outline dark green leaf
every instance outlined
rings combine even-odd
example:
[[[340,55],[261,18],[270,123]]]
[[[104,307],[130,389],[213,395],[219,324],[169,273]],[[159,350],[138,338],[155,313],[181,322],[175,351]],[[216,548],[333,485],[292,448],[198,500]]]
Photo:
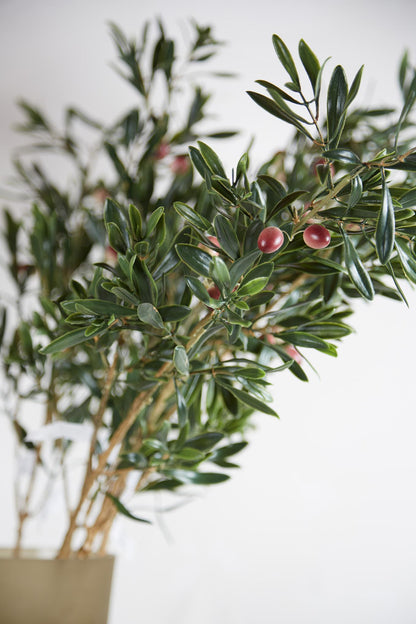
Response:
[[[398,236],[397,235],[395,242],[396,247],[401,264],[406,275],[413,283],[416,283],[416,259],[405,240]]]
[[[138,208],[132,204],[129,207],[129,217],[131,232],[135,240],[141,240],[142,236],[142,221],[141,214]]]
[[[287,101],[298,105],[302,104],[302,102],[294,98],[289,94],[279,87],[267,81],[263,80],[256,80],[255,82],[266,88],[273,98],[273,92],[278,94],[282,98]]]
[[[177,305],[173,304],[171,305],[159,306],[158,310],[164,322],[175,322],[183,320],[189,316],[192,311],[190,307],[182,305]]]
[[[350,164],[359,165],[361,164],[360,158],[353,152],[348,149],[335,149],[329,150],[323,152],[324,157],[330,160],[337,161]]]
[[[109,243],[112,248],[121,254],[125,254],[127,250],[128,244],[123,236],[121,230],[114,222],[110,222],[106,224],[108,235]]]
[[[166,476],[176,479],[183,483],[188,483],[202,485],[209,485],[223,482],[229,479],[228,475],[218,473],[198,472],[180,469],[164,469],[163,472]]]
[[[127,509],[120,501],[120,500],[108,492],[104,493],[113,503],[117,509],[119,513],[133,520],[138,521],[144,523],[150,524],[152,523],[148,520],[138,517],[134,515],[130,512]]]
[[[286,195],[281,199],[278,202],[267,214],[266,222],[274,217],[285,208],[291,204],[307,192],[303,190],[296,190]]]
[[[146,231],[146,235],[149,236],[153,231],[156,227],[162,217],[164,213],[164,208],[165,207],[161,206],[157,208],[151,213],[151,214],[147,223]]]
[[[362,75],[364,67],[364,65],[362,65],[354,78],[350,89],[348,93],[346,107],[350,106],[350,105],[355,98],[358,92],[361,82]]]
[[[260,106],[265,110],[271,114],[288,123],[292,125],[308,138],[313,141],[314,140],[312,136],[301,124],[295,117],[288,114],[286,110],[282,109],[274,100],[267,97],[261,94],[251,91],[247,91],[248,95]]]
[[[73,330],[59,337],[54,340],[48,345],[40,350],[41,353],[49,355],[56,353],[89,340],[89,336],[85,336],[85,327],[78,329]]]
[[[140,303],[137,309],[137,314],[140,320],[144,323],[150,325],[155,328],[164,330],[165,328],[162,318],[160,314],[156,308],[150,303]]]
[[[342,116],[345,110],[347,102],[347,90],[348,92],[347,82],[343,68],[338,65],[333,72],[328,89],[327,113],[328,138],[331,143],[335,143],[338,137]]]
[[[345,233],[343,229],[340,229],[344,240],[345,260],[346,267],[350,278],[360,294],[366,299],[371,300],[374,298],[374,290],[371,279],[360,258],[353,244],[349,238]]]
[[[136,312],[131,308],[117,304],[111,301],[96,299],[76,299],[72,300],[69,300],[61,304],[64,310],[68,312],[78,312],[97,315],[111,316],[114,315],[117,317],[134,316]]]
[[[177,244],[175,248],[181,260],[192,270],[200,275],[206,277],[210,277],[210,271],[211,255],[195,246],[188,244]]]
[[[279,333],[279,337],[287,342],[287,343],[306,348],[313,348],[332,356],[337,356],[337,352],[335,346],[325,341],[314,334],[302,331],[285,331]]]
[[[217,215],[214,220],[214,229],[220,245],[227,255],[234,259],[238,256],[239,250],[239,242],[234,230],[231,225],[228,219],[222,215]]]
[[[209,230],[212,224],[206,219],[200,215],[192,208],[181,202],[174,202],[174,207],[178,214],[183,217],[186,221],[199,230],[204,231]]]
[[[384,179],[383,180],[383,185],[382,204],[377,222],[375,237],[376,243],[376,248],[379,259],[382,264],[386,264],[388,261],[393,250],[394,245],[395,227],[395,221],[394,208],[389,189]]]
[[[254,251],[249,253],[235,261],[230,268],[231,288],[234,288],[240,279],[252,266],[261,254],[261,251]]]
[[[296,68],[295,64],[291,55],[287,47],[281,38],[275,34],[274,34],[272,38],[273,45],[277,55],[280,61],[287,72],[296,87],[300,87],[299,77]]]
[[[221,386],[228,390],[236,399],[245,405],[252,408],[256,410],[273,416],[278,417],[277,413],[267,404],[254,397],[247,392],[243,390],[238,389],[234,387],[225,380],[223,380],[218,374],[216,377],[216,383]]]
[[[200,281],[196,278],[189,276],[186,279],[187,284],[194,295],[201,301],[206,304],[210,304],[210,297],[206,289]]]
[[[227,177],[223,166],[219,158],[212,148],[207,145],[201,141],[198,141],[198,145],[203,158],[212,173],[219,176],[223,178]]]
[[[361,198],[363,190],[363,183],[361,177],[357,175],[351,181],[351,189],[349,198],[348,203],[348,209],[354,208]]]
[[[320,68],[319,62],[317,58],[311,49],[302,38],[299,43],[298,49],[300,58],[308,76],[311,83],[313,89],[315,90],[317,80]]]
[[[224,438],[224,434],[215,432],[208,432],[194,437],[187,440],[184,446],[196,449],[202,451],[207,451],[213,448],[218,442]]]

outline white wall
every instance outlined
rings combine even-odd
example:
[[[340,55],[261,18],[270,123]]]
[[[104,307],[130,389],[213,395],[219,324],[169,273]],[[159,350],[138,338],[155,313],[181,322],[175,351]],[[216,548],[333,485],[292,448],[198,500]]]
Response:
[[[195,624],[333,624],[361,623],[366,624],[413,624],[416,620],[416,544],[415,443],[414,372],[416,295],[409,291],[410,310],[400,303],[377,300],[370,306],[358,301],[353,324],[358,332],[344,341],[337,359],[313,356],[321,375],[306,386],[287,373],[275,377],[275,406],[282,420],[259,416],[249,449],[241,457],[243,467],[229,483],[205,491],[191,504],[163,517],[164,531],[120,520],[121,533],[131,540],[131,557],[119,557],[110,623]],[[9,128],[18,118],[13,101],[20,95],[43,106],[57,120],[62,107],[70,101],[103,117],[119,112],[133,96],[107,66],[113,55],[105,21],[114,20],[134,35],[146,19],[158,14],[177,33],[182,20],[190,16],[216,25],[218,36],[230,42],[222,52],[219,66],[239,72],[239,79],[222,87],[212,103],[223,125],[236,125],[246,130],[246,136],[223,150],[228,167],[236,161],[251,134],[256,134],[255,156],[258,162],[283,145],[288,134],[284,126],[257,108],[244,93],[258,77],[276,81],[283,78],[269,39],[275,31],[294,49],[299,38],[304,37],[321,58],[331,55],[334,61],[343,64],[350,76],[365,62],[363,102],[374,104],[397,102],[396,69],[399,56],[407,46],[416,62],[415,28],[416,6],[412,0],[315,2],[308,0],[289,2],[258,0],[249,5],[234,1],[191,2],[80,0],[64,1],[1,0],[0,5],[0,75],[2,94],[0,105],[0,176],[6,178],[11,150],[18,140]],[[12,438],[3,418],[0,422],[0,462],[2,509],[0,517],[0,544],[9,544],[13,536],[12,493],[7,476],[11,474]]]

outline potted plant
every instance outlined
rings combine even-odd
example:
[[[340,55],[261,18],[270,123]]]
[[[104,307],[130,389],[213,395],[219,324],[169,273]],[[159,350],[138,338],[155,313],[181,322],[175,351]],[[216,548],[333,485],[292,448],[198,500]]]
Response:
[[[248,91],[255,103],[296,130],[293,141],[252,173],[248,152],[241,156],[230,176],[206,137],[226,138],[234,133],[200,130],[208,97],[200,85],[194,86],[187,108],[180,82],[188,67],[200,67],[219,46],[210,29],[195,24],[186,59],[178,59],[175,45],[160,22],[153,40],[146,27],[139,42],[129,41],[116,25],[111,27],[123,75],[137,92],[137,105],[108,126],[71,107],[66,112],[64,130],[57,130],[35,106],[21,102],[26,119],[21,129],[33,139],[31,146],[65,154],[73,168],[71,185],[63,190],[39,164],[29,164],[24,158],[16,163],[20,183],[34,206],[22,220],[5,210],[4,232],[17,306],[3,310],[1,328],[4,379],[8,388],[4,406],[31,471],[17,482],[17,539],[10,565],[18,566],[34,559],[21,558],[24,529],[56,478],[62,487],[69,512],[55,560],[48,561],[48,572],[35,573],[39,583],[32,592],[33,602],[52,581],[54,596],[62,592],[63,605],[39,613],[37,622],[106,622],[107,601],[92,589],[83,592],[71,585],[82,578],[77,566],[95,566],[80,583],[89,589],[100,565],[108,566],[103,594],[108,594],[113,560],[106,558],[111,527],[118,512],[140,522],[149,522],[132,511],[135,497],[157,490],[177,491],[188,483],[197,486],[220,483],[229,478],[237,454],[247,445],[245,437],[254,410],[276,417],[268,389],[270,375],[286,369],[305,382],[309,348],[336,357],[338,341],[352,331],[347,323],[353,298],[373,299],[376,294],[406,301],[399,280],[415,281],[416,202],[414,128],[409,116],[416,98],[416,76],[404,54],[400,66],[403,110],[353,108],[363,67],[349,83],[341,65],[332,69],[326,94],[320,87],[324,68],[308,45],[301,39],[297,65],[282,39],[273,35],[274,50],[290,80],[282,87],[261,79],[257,82],[267,92]],[[2,571],[1,611],[9,623],[34,618],[34,605],[12,598],[6,607],[12,573]],[[81,593],[98,596],[82,617],[73,597]],[[25,408],[36,401],[44,411],[34,419]],[[103,155],[111,169],[104,174],[97,165]],[[67,564],[71,581],[59,580]],[[79,136],[92,138],[87,147]]]

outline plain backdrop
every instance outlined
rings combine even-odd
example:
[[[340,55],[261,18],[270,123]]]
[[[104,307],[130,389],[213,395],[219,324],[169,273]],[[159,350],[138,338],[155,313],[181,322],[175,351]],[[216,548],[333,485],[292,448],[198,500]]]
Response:
[[[228,483],[199,491],[190,504],[164,515],[156,526],[146,527],[123,519],[118,523],[119,545],[123,546],[116,569],[110,624],[273,624],[361,624],[413,624],[416,620],[416,541],[415,364],[415,293],[408,288],[409,310],[401,303],[378,299],[370,305],[357,300],[352,324],[357,331],[340,346],[338,359],[312,354],[312,360],[321,373],[305,385],[286,372],[273,378],[274,405],[281,419],[257,415],[249,447],[241,456],[241,468]],[[211,85],[215,92],[211,105],[219,126],[241,128],[242,137],[219,149],[229,169],[254,135],[253,161],[259,163],[284,145],[289,133],[285,125],[256,107],[245,93],[259,77],[275,82],[285,79],[271,46],[271,35],[278,32],[293,51],[302,36],[322,59],[331,56],[330,67],[341,62],[351,80],[361,63],[365,64],[361,101],[362,105],[398,104],[397,69],[399,57],[406,47],[416,63],[415,25],[416,5],[412,0],[366,1],[259,0],[249,3],[222,1],[100,0],[0,0],[0,182],[9,177],[11,152],[20,140],[11,129],[19,118],[14,101],[21,95],[45,109],[58,122],[63,106],[72,102],[106,120],[123,111],[134,99],[134,93],[120,81],[108,64],[115,57],[106,22],[115,21],[131,35],[138,35],[145,20],[160,15],[171,34],[180,35],[189,16],[214,26],[218,37],[228,42],[218,58],[218,69],[236,71],[238,79]],[[6,418],[0,416],[0,545],[10,545],[14,534],[12,486],[13,439]],[[45,521],[29,530],[27,542],[54,545],[55,528]]]

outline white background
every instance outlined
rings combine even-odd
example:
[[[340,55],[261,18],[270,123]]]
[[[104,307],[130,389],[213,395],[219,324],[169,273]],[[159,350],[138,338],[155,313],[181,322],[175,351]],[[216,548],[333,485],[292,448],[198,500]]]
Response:
[[[416,295],[409,291],[410,309],[399,303],[377,299],[371,306],[358,301],[352,323],[357,331],[340,346],[338,359],[313,355],[321,376],[304,385],[286,372],[274,378],[275,406],[281,417],[280,422],[265,415],[257,417],[249,448],[241,457],[242,469],[227,483],[201,492],[193,503],[163,517],[164,530],[121,520],[121,534],[130,540],[130,557],[120,555],[116,572],[110,624],[272,624],[348,624],[413,624],[416,620],[416,497],[414,485],[416,475],[414,385],[415,321]],[[132,36],[138,34],[145,19],[160,15],[171,33],[177,34],[188,16],[214,25],[219,38],[229,41],[218,62],[219,69],[238,71],[239,79],[220,86],[210,108],[218,115],[218,125],[243,128],[244,137],[221,150],[228,167],[233,165],[253,134],[256,138],[254,156],[258,163],[283,146],[288,133],[284,125],[257,108],[245,94],[258,77],[277,82],[284,78],[271,46],[271,33],[279,33],[293,51],[302,36],[322,59],[328,56],[345,67],[350,79],[361,64],[365,63],[361,103],[373,105],[398,103],[396,72],[399,57],[406,46],[416,63],[415,26],[416,6],[412,0],[331,2],[259,0],[248,5],[234,1],[189,2],[80,0],[64,1],[0,0],[0,175],[3,182],[10,173],[9,159],[18,139],[10,128],[18,119],[14,102],[19,95],[44,107],[52,118],[59,120],[62,107],[71,101],[103,118],[120,113],[135,98],[108,67],[114,57],[106,23],[113,19]],[[0,462],[1,486],[0,546],[12,543],[14,526],[11,482],[13,443],[6,419],[0,419]],[[37,525],[27,541],[54,544],[54,529]]]

